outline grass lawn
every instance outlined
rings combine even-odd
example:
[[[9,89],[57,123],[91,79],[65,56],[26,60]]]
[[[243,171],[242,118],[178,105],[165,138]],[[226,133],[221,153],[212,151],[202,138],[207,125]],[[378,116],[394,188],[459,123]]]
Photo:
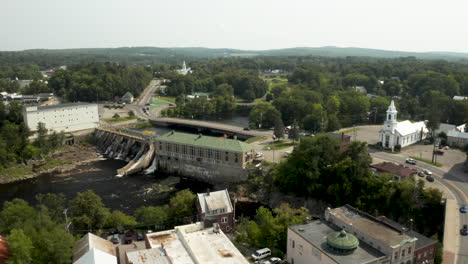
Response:
[[[125,121],[137,119],[139,118],[136,116],[129,116],[127,117],[122,117],[116,118],[104,119],[104,121],[111,123],[113,123]]]
[[[173,103],[175,103],[176,98],[175,97],[159,96],[154,96],[152,100],[152,103],[155,104],[168,104],[166,103],[168,102]],[[164,101],[168,101],[166,102]]]
[[[438,162],[434,162],[434,163],[430,160],[414,156],[410,156],[410,158],[424,162],[431,164],[438,167],[442,167],[444,165]]]
[[[286,148],[293,146],[295,146],[299,143],[290,141],[278,140],[280,141],[275,141],[271,143],[262,148],[266,150],[267,150],[269,146],[271,150],[278,150]]]

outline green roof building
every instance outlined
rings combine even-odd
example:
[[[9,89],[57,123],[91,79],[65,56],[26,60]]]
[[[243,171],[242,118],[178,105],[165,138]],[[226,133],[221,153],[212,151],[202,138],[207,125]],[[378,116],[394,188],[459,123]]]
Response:
[[[342,231],[330,233],[327,237],[327,245],[333,250],[342,253],[350,253],[352,252],[359,246],[359,242],[357,238],[353,235],[348,233],[344,230],[340,230]]]
[[[195,160],[199,162],[199,164],[207,163],[212,164],[221,164],[236,167],[246,168],[244,167],[253,161],[254,153],[254,148],[249,144],[236,139],[221,138],[199,134],[194,134],[172,131],[160,136],[155,139],[156,149],[156,154],[161,156],[176,157],[179,159],[191,160]]]

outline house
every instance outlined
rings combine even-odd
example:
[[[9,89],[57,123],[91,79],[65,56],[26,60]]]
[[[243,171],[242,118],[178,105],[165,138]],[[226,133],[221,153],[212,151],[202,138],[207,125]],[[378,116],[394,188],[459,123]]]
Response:
[[[429,132],[426,126],[425,122],[412,122],[407,120],[400,122],[397,121],[397,111],[393,99],[387,111],[387,118],[382,129],[379,132],[379,138],[380,142],[383,147],[392,149],[396,146],[404,147],[418,142],[426,138]]]
[[[464,100],[468,100],[468,97],[466,96],[455,96],[457,95],[453,96],[453,100],[460,101]]]
[[[71,103],[67,104],[63,104],[44,106],[23,106],[23,117],[25,123],[32,132],[36,132],[39,123],[43,123],[47,129],[57,132],[71,132],[89,129],[93,129],[99,125],[99,121],[98,108],[97,104],[83,103]]]
[[[468,144],[468,132],[463,132],[456,130],[452,130],[447,133],[447,144],[451,146],[461,147],[462,148],[466,145]]]
[[[134,99],[133,95],[129,92],[127,92],[121,97],[121,101],[127,104],[129,104],[133,103]]]
[[[197,194],[197,206],[199,218],[201,221],[205,221],[213,223],[215,222],[219,224],[220,228],[225,232],[229,232],[233,230],[234,226],[234,218],[235,218],[233,206],[230,198],[229,193],[226,188],[225,190],[211,192],[201,193]]]
[[[6,263],[6,260],[11,257],[10,256],[8,248],[8,246],[6,238],[2,236],[0,236],[0,263]]]
[[[209,99],[210,95],[210,93],[202,92],[195,92],[189,95],[187,95],[187,99],[204,98],[202,97]]]
[[[209,263],[236,264],[247,264],[249,263],[232,243],[229,239],[217,225],[210,226],[203,222],[196,223],[182,226],[177,226],[172,230],[163,231],[154,233],[146,234],[145,241],[148,250],[144,250],[137,253],[131,252],[127,252],[127,263],[136,263],[187,264]],[[152,261],[141,262],[141,258],[142,254]]]
[[[111,242],[90,233],[88,233],[83,237],[75,243],[73,250],[73,264],[99,264],[103,263],[110,264],[117,264],[117,260],[115,246]]]
[[[365,94],[367,94],[367,89],[363,86],[353,86],[353,90],[354,89],[358,92]]]
[[[342,152],[346,150],[351,144],[351,136],[349,135],[344,134],[343,132],[341,133],[335,133],[329,132],[328,135],[339,140],[340,142],[339,151]]]
[[[390,174],[390,175],[395,177],[395,179],[399,181],[407,179],[417,174],[417,170],[414,169],[403,165],[399,165],[391,162],[381,162],[383,163],[373,164],[369,166],[374,169],[377,173],[377,174],[384,173]]]

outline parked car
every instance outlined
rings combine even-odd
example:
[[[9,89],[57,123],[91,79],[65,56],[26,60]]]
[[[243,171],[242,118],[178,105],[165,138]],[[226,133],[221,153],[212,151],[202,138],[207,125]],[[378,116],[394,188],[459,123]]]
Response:
[[[281,261],[281,259],[276,257],[274,257],[270,258],[268,261],[262,262],[265,264],[279,264]]]
[[[464,206],[461,206],[459,210],[460,210],[461,213],[467,213],[468,211],[468,206],[466,205],[462,205]]]
[[[112,238],[111,237],[111,242],[114,244],[118,244],[120,242],[119,235],[120,234],[114,234]]]
[[[253,260],[258,260],[263,259],[271,255],[271,250],[268,248],[262,248],[264,249],[260,249],[254,252],[251,256]]]
[[[138,232],[136,237],[137,241],[141,241],[144,240],[144,236],[143,236],[142,232]]]
[[[444,151],[439,149],[435,150],[434,149],[434,154],[439,155],[443,155],[444,153]]]
[[[426,180],[428,180],[430,182],[434,182],[435,179],[434,178],[432,175],[428,175],[426,178]]]
[[[168,105],[171,107],[175,107],[175,104],[171,103]]]
[[[432,172],[426,169],[422,171],[427,175],[432,175]]]
[[[258,152],[255,154],[255,158],[259,158],[263,157],[263,153],[262,152]]]
[[[145,106],[150,106],[151,104],[150,103],[146,103]]]
[[[419,171],[418,174],[418,176],[423,177],[425,177],[425,173],[423,171]]]
[[[243,130],[246,131],[250,131],[250,128],[248,127],[244,127]]]
[[[463,225],[463,227],[460,231],[460,234],[464,236],[468,235],[468,225],[464,224],[466,225]]]
[[[409,164],[416,165],[416,160],[415,160],[411,158],[408,158],[404,161]]]

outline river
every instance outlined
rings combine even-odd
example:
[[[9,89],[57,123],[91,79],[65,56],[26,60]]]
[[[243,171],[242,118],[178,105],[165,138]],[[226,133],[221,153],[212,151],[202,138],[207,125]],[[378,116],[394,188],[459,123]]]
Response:
[[[39,177],[19,182],[0,185],[0,203],[15,198],[21,198],[33,205],[36,204],[35,196],[39,193],[62,193],[66,195],[68,199],[72,199],[78,192],[83,192],[90,189],[101,197],[105,205],[113,210],[117,209],[129,214],[133,214],[134,210],[141,206],[156,206],[168,203],[170,197],[169,193],[158,195],[148,195],[147,191],[152,184],[166,182],[169,176],[165,175],[156,176],[152,175],[137,174],[127,177],[116,177],[116,170],[127,163],[117,160],[106,159],[79,166],[72,173],[49,175],[43,175]],[[194,193],[201,192],[205,192],[208,188],[212,188],[212,185],[205,183],[186,179],[182,179],[174,186],[176,190],[189,189]]]

